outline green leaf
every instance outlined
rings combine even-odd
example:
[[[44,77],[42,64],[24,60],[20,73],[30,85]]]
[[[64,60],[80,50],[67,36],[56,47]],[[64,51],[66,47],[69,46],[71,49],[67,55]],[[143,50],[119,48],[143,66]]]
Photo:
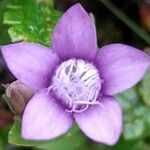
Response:
[[[5,44],[11,41],[10,40],[8,33],[8,26],[4,25],[3,24],[3,13],[6,7],[8,1],[6,0],[0,0],[0,44]]]
[[[7,9],[5,10],[4,17],[4,21],[3,19],[4,24],[9,25],[9,29],[8,31],[12,42],[22,41],[20,40],[26,41],[40,43],[44,45],[49,46],[50,45],[51,35],[54,28],[58,19],[59,19],[61,15],[60,12],[56,11],[53,6],[53,3],[49,1],[41,1],[37,2],[36,0],[9,0],[7,4]]]
[[[57,150],[62,149],[60,148],[65,147],[66,150],[68,149],[69,150],[72,148],[75,148],[86,142],[86,138],[81,134],[78,127],[77,126],[73,126],[70,131],[63,136],[60,137],[54,140],[50,141],[32,141],[24,140],[21,136],[21,123],[20,119],[16,118],[14,123],[10,131],[9,130],[9,135],[8,140],[10,144],[12,144],[22,146],[36,146],[37,148],[44,149],[50,149],[50,148],[54,150],[56,149]]]

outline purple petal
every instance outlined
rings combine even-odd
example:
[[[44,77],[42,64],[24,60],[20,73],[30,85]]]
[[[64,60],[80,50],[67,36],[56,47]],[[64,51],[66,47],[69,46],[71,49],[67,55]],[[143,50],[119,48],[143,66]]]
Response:
[[[56,66],[59,62],[59,59],[56,54],[53,53],[51,49],[44,47],[38,44],[29,43],[25,42],[21,42],[19,43],[11,44],[4,46],[1,47],[2,53],[7,65],[10,70],[15,76],[18,79],[23,83],[30,87],[31,89],[36,90],[43,89],[43,88],[48,86],[51,74]]]
[[[91,106],[88,110],[80,114],[74,114],[75,120],[83,132],[90,138],[98,142],[106,144],[111,145],[115,144],[118,140],[122,131],[122,112],[120,106],[116,100],[112,97],[103,97],[100,105]]]
[[[24,139],[33,140],[46,140],[55,138],[67,132],[72,125],[73,121],[72,117],[68,114],[65,112],[64,108],[59,105],[55,99],[50,96],[47,92],[48,91],[43,91],[39,93],[38,93],[31,99],[27,105],[23,115],[22,124],[22,136]]]
[[[100,75],[104,82],[103,87],[102,85],[103,94],[110,95],[112,95],[123,91],[131,87],[137,83],[142,77],[148,69],[150,65],[150,57],[141,51],[135,48],[126,45],[120,44],[111,44],[101,48],[96,58],[96,62],[100,71]]]
[[[69,9],[67,11],[60,20],[57,25],[54,32],[52,40],[52,47],[56,52],[60,58],[65,59],[67,59],[73,57],[81,58],[92,59],[95,55],[97,47],[96,32],[93,20],[91,18],[83,8],[80,4],[76,4]]]

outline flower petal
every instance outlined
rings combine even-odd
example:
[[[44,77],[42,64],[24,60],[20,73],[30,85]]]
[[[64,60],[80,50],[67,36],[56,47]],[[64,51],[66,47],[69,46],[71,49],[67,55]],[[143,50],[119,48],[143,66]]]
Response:
[[[148,69],[150,65],[150,57],[141,51],[133,47],[122,44],[111,44],[101,48],[96,58],[96,62],[100,71],[100,75],[104,82],[103,87],[102,85],[103,94],[108,95],[112,95],[123,91],[131,87],[137,83]]]
[[[69,9],[67,11],[60,20],[56,26],[56,27],[53,34],[52,43],[52,47],[56,52],[60,58],[65,59],[67,59],[73,57],[81,58],[92,59],[95,55],[97,47],[96,31],[95,28],[94,23],[92,19],[88,14],[83,8],[80,4],[76,4]]]
[[[118,140],[120,136],[122,129],[122,112],[120,106],[116,100],[112,97],[103,97],[100,105],[91,106],[88,110],[80,114],[74,114],[75,120],[83,132],[90,138],[98,142],[106,144],[111,145],[115,144]]]
[[[15,76],[18,79],[23,83],[30,87],[31,89],[36,90],[43,89],[43,88],[48,86],[51,74],[56,66],[59,62],[59,59],[56,54],[54,54],[51,50],[51,49],[44,47],[38,44],[29,43],[25,42],[21,42],[19,43],[11,44],[4,46],[1,47],[2,53],[7,65],[10,70]]]
[[[55,138],[67,132],[70,127],[72,126],[73,120],[71,116],[65,112],[65,111],[62,106],[58,104],[57,101],[44,90],[44,91],[41,92],[36,94],[29,102],[26,107],[23,115],[22,126],[22,136],[24,139],[33,140],[46,140]]]

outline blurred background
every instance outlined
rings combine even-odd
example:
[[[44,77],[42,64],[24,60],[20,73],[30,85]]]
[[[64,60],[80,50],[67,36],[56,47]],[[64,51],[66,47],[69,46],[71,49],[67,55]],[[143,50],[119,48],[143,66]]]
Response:
[[[51,34],[56,23],[66,9],[78,2],[92,15],[96,25],[98,41],[99,47],[109,43],[113,43],[115,42],[122,43],[134,46],[140,49],[150,55],[150,0],[53,0],[0,0],[0,45],[7,44],[12,42],[25,41],[36,42],[48,46],[51,40]],[[79,131],[78,127],[74,126],[65,136],[50,142],[42,142],[40,143],[28,141],[24,141],[20,136],[20,123],[18,119],[14,119],[14,116],[5,101],[5,89],[2,84],[12,83],[15,79],[6,66],[6,65],[0,53],[0,150],[32,150],[36,149],[38,150],[42,149],[49,150],[77,150],[75,149],[87,150],[150,150],[150,72],[148,72],[140,83],[131,89],[123,93],[116,95],[116,96],[124,111],[124,130],[120,139],[116,145],[111,147],[104,145],[95,143],[88,139]]]

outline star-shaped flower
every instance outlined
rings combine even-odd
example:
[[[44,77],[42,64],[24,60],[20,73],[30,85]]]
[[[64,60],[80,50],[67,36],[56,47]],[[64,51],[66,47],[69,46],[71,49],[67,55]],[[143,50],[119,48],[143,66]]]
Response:
[[[67,10],[57,24],[52,37],[52,48],[47,48],[35,43],[21,42],[0,47],[1,48],[3,56],[11,72],[24,84],[34,90],[35,94],[28,103],[24,111],[22,118],[22,138],[30,140],[47,140],[55,138],[67,132],[71,127],[74,122],[76,122],[85,135],[95,141],[111,145],[116,143],[122,131],[122,112],[119,104],[112,95],[119,93],[131,87],[137,83],[148,69],[150,65],[150,57],[138,49],[122,44],[110,44],[103,47],[98,50],[97,46],[96,31],[93,21],[87,12],[82,7],[79,3]]]

